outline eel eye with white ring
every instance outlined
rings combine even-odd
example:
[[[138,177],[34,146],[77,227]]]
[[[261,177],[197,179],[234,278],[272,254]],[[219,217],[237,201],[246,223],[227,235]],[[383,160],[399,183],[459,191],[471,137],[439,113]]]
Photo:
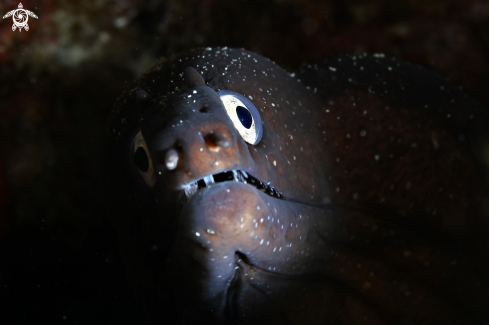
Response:
[[[232,121],[235,127],[246,142],[252,145],[255,145],[259,143],[263,134],[263,128],[260,115],[253,103],[244,96],[236,92],[225,90],[220,90],[218,93],[228,115]]]
[[[132,157],[133,155],[133,161],[139,172],[147,184],[152,187],[155,183],[155,177],[152,160],[150,154],[149,156],[149,151],[145,141],[142,135],[141,130],[136,136],[134,142],[133,152]]]

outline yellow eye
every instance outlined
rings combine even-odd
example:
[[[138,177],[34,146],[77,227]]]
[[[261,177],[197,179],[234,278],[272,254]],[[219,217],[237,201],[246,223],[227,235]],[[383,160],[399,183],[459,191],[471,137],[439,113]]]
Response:
[[[147,146],[145,141],[142,135],[141,130],[136,136],[134,141],[133,156],[133,161],[138,170],[140,174],[148,185],[152,187],[155,183],[155,177],[152,160]]]
[[[244,96],[235,92],[224,90],[218,91],[218,93],[223,103],[227,113],[235,127],[246,142],[250,144],[255,145],[259,143],[262,137],[263,132],[263,128],[260,115],[253,103]]]

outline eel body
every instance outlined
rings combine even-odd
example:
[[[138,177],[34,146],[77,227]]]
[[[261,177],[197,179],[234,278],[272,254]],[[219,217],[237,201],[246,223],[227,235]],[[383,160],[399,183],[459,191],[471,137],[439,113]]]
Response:
[[[186,51],[152,68],[119,98],[108,123],[104,162],[111,202],[110,214],[119,233],[121,250],[134,291],[152,323],[221,324],[484,324],[489,320],[487,174],[489,112],[451,83],[422,67],[378,56],[342,56],[289,73],[270,60],[247,50],[226,48],[205,48]]]

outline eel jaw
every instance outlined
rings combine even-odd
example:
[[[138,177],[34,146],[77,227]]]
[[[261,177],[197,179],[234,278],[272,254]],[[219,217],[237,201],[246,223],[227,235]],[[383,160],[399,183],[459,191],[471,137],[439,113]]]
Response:
[[[254,177],[250,175],[246,172],[241,170],[232,170],[214,174],[210,174],[200,179],[190,183],[183,187],[183,192],[184,190],[186,200],[190,199],[200,190],[206,187],[212,186],[212,184],[217,183],[230,181],[243,183],[248,185],[253,186],[262,191],[266,194],[272,197],[279,199],[284,199],[283,194],[270,185],[270,182],[263,182]]]

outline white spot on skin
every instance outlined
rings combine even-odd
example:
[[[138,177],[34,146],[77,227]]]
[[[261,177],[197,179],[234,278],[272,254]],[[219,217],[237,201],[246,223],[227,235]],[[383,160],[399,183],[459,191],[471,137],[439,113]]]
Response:
[[[276,167],[276,161],[274,159],[273,165]]]

